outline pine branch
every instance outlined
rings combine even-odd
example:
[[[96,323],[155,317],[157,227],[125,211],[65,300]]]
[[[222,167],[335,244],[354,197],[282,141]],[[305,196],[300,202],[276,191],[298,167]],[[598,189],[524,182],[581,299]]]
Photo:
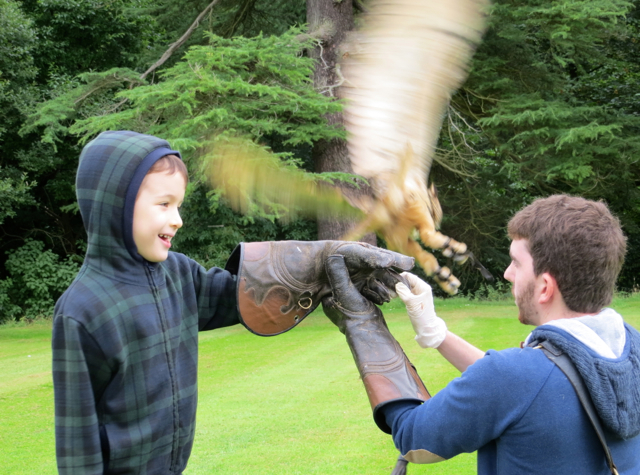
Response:
[[[152,72],[166,62],[169,57],[187,41],[198,26],[200,21],[203,19],[220,0],[214,0],[203,10],[179,40],[172,44],[169,48],[156,63],[155,63],[146,71],[141,75],[140,79],[143,80]]]
[[[255,7],[256,0],[246,0],[242,5],[236,13],[231,26],[224,32],[223,36],[228,37],[233,36],[238,26],[243,22],[249,17],[250,13]]]

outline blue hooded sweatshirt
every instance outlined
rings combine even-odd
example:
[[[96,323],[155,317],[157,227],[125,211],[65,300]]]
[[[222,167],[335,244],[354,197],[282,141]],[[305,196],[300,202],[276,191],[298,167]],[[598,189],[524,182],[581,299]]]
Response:
[[[603,449],[571,384],[561,370],[538,349],[525,346],[501,351],[491,350],[422,406],[404,402],[393,403],[385,408],[386,421],[391,428],[396,445],[409,461],[417,463],[441,462],[461,453],[478,451],[478,475],[508,475],[521,474],[552,475],[562,474],[603,475],[610,474]],[[540,326],[533,331],[527,341],[549,341],[562,350],[572,359],[587,386],[605,431],[605,436],[620,475],[640,475],[640,334],[611,309],[605,309],[600,315],[566,320]]]
[[[179,474],[185,469],[194,440],[197,388],[198,332],[239,323],[236,305],[236,279],[229,272],[216,268],[208,271],[182,254],[170,252],[166,261],[152,264],[140,256],[133,239],[133,210],[138,191],[146,173],[157,160],[167,154],[180,155],[159,138],[127,131],[103,132],[85,147],[81,154],[76,183],[77,196],[88,239],[85,261],[77,277],[56,304],[52,338],[57,463],[60,474]]]

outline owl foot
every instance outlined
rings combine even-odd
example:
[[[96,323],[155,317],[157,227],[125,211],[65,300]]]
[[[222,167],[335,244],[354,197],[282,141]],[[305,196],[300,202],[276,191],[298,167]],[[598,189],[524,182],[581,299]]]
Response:
[[[448,238],[443,247],[443,251],[442,252],[445,257],[452,258],[455,262],[463,264],[469,257],[466,244],[458,242],[450,238]]]
[[[453,275],[448,267],[441,267],[437,269],[433,276],[434,280],[438,283],[443,290],[452,295],[456,294],[461,284],[459,280]]]

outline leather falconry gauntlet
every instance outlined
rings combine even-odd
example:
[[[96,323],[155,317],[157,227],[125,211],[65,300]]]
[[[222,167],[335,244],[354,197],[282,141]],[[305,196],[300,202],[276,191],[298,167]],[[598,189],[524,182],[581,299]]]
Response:
[[[245,327],[257,335],[270,336],[288,331],[299,323],[318,306],[324,297],[332,293],[325,269],[325,260],[332,255],[342,256],[354,286],[368,298],[380,304],[390,300],[390,290],[381,282],[388,281],[387,269],[410,270],[414,264],[413,258],[363,243],[339,241],[282,241],[272,242],[239,243],[224,268],[237,276],[237,299],[240,318]]]
[[[322,303],[324,312],[346,337],[349,346],[364,384],[373,412],[374,421],[383,432],[391,434],[391,430],[380,409],[388,403],[401,400],[408,400],[423,402],[431,397],[425,386],[400,346],[388,329],[381,310],[362,296],[351,282],[342,256],[330,256],[326,262],[327,273],[333,289],[333,295],[325,297]]]

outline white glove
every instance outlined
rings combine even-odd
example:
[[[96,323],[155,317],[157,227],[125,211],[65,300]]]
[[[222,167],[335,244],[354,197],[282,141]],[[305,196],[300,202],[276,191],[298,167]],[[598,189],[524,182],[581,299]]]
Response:
[[[447,327],[444,321],[436,315],[434,307],[432,292],[431,287],[425,282],[416,276],[405,271],[401,275],[409,282],[411,289],[402,283],[396,283],[396,291],[404,303],[416,334],[415,339],[422,348],[437,348],[442,343],[446,336],[447,331]]]

